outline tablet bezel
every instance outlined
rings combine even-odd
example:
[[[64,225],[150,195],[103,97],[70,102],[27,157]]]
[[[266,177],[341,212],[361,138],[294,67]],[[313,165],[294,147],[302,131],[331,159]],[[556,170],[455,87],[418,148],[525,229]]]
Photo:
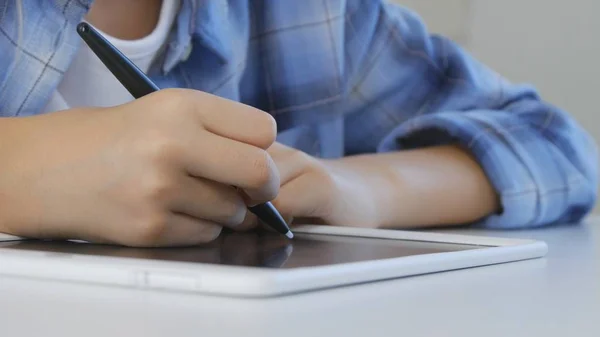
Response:
[[[294,228],[294,233],[303,234],[360,237],[482,246],[478,249],[428,254],[321,266],[287,269],[261,269],[253,267],[214,265],[209,264],[84,255],[74,254],[54,254],[41,251],[26,251],[0,248],[0,274],[32,278],[166,291],[183,291],[225,296],[246,297],[267,297],[396,278],[496,264],[543,257],[549,248],[541,241],[504,238],[472,236],[419,231],[324,226],[312,225]],[[6,236],[4,240],[14,240],[19,238]]]

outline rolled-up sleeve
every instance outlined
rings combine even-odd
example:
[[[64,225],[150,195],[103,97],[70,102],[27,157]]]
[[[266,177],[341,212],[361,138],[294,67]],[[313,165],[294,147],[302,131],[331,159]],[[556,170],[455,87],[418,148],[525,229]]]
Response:
[[[444,144],[458,144],[469,151],[481,166],[500,197],[502,209],[498,214],[490,215],[476,224],[490,228],[514,228],[537,227],[559,222],[578,222],[594,207],[597,190],[597,150],[593,139],[568,113],[542,100],[534,89],[529,86],[512,84],[476,60],[454,43],[442,37],[428,34],[418,16],[406,9],[381,3],[363,12],[362,23],[353,20],[349,24],[369,47],[366,54],[354,53],[362,61],[356,66],[353,94],[357,102],[356,113],[348,118],[346,134],[347,152],[385,152],[419,148]],[[357,30],[369,28],[369,33],[358,34]]]

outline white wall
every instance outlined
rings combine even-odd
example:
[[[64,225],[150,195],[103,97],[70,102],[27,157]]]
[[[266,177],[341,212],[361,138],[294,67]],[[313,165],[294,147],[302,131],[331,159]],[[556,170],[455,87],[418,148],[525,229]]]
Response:
[[[600,115],[597,111],[600,82],[600,67],[597,62],[600,58],[600,0],[473,0],[470,36],[467,46],[476,56],[512,80],[532,82],[548,100],[568,110],[580,121],[586,125],[596,138],[600,140]]]
[[[424,18],[427,23],[429,30],[441,33],[459,43],[463,44],[467,43],[469,28],[470,5],[473,0],[392,0],[395,2],[410,8],[417,12]]]
[[[513,81],[531,83],[537,87],[545,99],[567,110],[599,141],[600,137],[600,33],[600,0],[394,0],[414,9],[422,15],[432,31],[454,37],[479,59]],[[463,25],[455,23],[458,18],[464,21]],[[600,212],[600,208],[596,207],[596,212]],[[449,10],[449,6],[455,9]]]

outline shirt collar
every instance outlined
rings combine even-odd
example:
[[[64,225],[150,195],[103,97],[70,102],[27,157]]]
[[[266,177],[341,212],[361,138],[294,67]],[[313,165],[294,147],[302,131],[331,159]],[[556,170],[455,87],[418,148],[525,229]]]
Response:
[[[233,52],[231,42],[232,40],[228,0],[182,0],[180,11],[177,18],[177,27],[173,32],[169,41],[162,67],[162,71],[166,73],[173,69],[178,63],[187,59],[192,51],[194,41],[213,53],[225,64],[231,57]]]
[[[81,20],[89,10],[93,0],[55,0],[51,3],[61,12],[68,21],[73,22],[77,22]]]
[[[231,33],[229,6],[228,1],[224,0],[181,0],[181,6],[176,19],[176,27],[171,34],[167,43],[166,53],[162,59],[161,69],[163,73],[168,73],[179,63],[186,60],[192,51],[193,42],[197,43],[213,53],[224,63],[232,57],[232,44],[233,37]],[[80,22],[89,10],[94,0],[53,0],[54,4],[65,16],[68,21]]]

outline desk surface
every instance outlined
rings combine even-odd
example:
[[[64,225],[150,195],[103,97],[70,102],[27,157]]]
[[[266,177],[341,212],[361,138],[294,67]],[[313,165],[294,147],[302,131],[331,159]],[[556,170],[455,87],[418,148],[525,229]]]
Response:
[[[590,218],[585,224],[547,229],[509,232],[497,231],[445,230],[466,234],[540,239],[549,243],[549,254],[543,259],[456,271],[375,283],[267,300],[226,299],[206,296],[157,293],[138,290],[117,289],[8,278],[0,278],[0,335],[5,336],[232,336],[428,336],[568,336],[575,333],[579,336],[600,336],[600,218]]]

